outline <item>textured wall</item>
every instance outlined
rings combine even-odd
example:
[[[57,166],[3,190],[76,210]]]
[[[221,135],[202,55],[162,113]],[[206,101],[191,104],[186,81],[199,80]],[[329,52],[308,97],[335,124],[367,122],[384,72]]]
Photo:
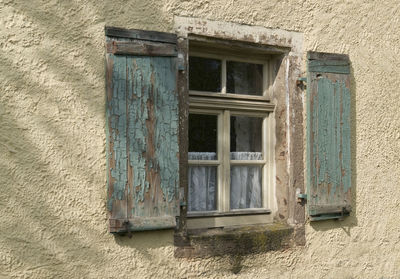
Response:
[[[252,1],[248,0],[188,1],[176,0],[122,1],[0,0],[0,128],[0,278],[182,278],[202,276],[208,278],[400,278],[400,233],[398,217],[400,213],[400,97],[400,4],[393,0],[382,1],[342,0]],[[242,258],[210,258],[202,260],[174,259],[172,231],[137,233],[132,239],[115,237],[107,233],[105,165],[105,130],[104,25],[165,31],[172,30],[174,15],[189,16],[298,31],[304,33],[304,50],[348,53],[352,62],[353,125],[353,182],[355,186],[355,215],[342,222],[329,221],[306,226],[307,246]],[[241,270],[237,276],[232,270]]]

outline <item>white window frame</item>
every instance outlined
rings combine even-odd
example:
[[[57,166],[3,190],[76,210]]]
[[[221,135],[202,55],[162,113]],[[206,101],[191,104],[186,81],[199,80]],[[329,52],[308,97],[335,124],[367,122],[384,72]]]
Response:
[[[270,101],[272,79],[269,59],[269,55],[252,57],[252,55],[228,54],[213,50],[191,51],[189,48],[189,56],[207,58],[221,59],[221,92],[209,92],[189,90],[189,113],[196,114],[217,115],[217,160],[189,160],[187,165],[192,166],[200,165],[207,166],[218,166],[217,179],[218,183],[217,190],[217,211],[194,211],[188,212],[188,228],[199,228],[266,223],[272,222],[272,210],[275,197],[273,186],[274,155],[273,150],[273,118],[274,106]],[[262,117],[262,148],[263,160],[230,160],[230,116]],[[242,209],[230,209],[230,168],[234,165],[262,165],[262,208]],[[227,93],[226,86],[227,61],[263,64],[263,96]]]

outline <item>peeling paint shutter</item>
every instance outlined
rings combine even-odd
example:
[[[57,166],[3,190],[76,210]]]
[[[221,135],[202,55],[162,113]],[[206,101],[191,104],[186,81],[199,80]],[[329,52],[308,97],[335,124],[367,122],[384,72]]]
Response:
[[[179,114],[177,87],[177,66],[176,35],[152,31],[130,30],[115,28],[106,28],[107,44],[106,64],[107,80],[107,99],[106,103],[107,135],[108,190],[109,230],[114,233],[132,231],[173,228],[176,226],[176,218],[179,214],[179,198],[178,189],[179,177],[178,122]]]
[[[311,221],[331,219],[338,219],[350,213],[351,209],[351,168],[350,113],[351,109],[350,102],[350,62],[347,55],[332,54],[326,53],[308,52],[307,100],[307,192],[307,199],[309,216]]]

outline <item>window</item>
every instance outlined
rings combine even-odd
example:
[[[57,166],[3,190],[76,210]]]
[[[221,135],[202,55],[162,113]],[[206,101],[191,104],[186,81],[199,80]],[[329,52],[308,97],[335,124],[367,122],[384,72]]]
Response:
[[[294,32],[286,32],[229,23],[216,23],[185,18],[175,18],[176,34],[106,27],[107,154],[109,231],[115,233],[176,228],[175,243],[179,248],[177,253],[208,254],[200,240],[208,242],[207,247],[218,248],[208,243],[213,239],[196,238],[196,228],[220,228],[216,230],[201,230],[209,234],[213,231],[226,235],[226,245],[220,246],[222,255],[230,247],[235,251],[240,246],[248,252],[256,250],[253,239],[271,234],[289,235],[294,229],[283,225],[279,229],[276,224],[252,227],[252,236],[244,247],[240,236],[234,244],[227,227],[240,235],[249,233],[245,228],[230,227],[234,225],[269,223],[276,219],[284,224],[304,221],[304,208],[295,202],[295,191],[303,186],[303,154],[302,95],[295,85],[301,63],[301,36]],[[271,246],[269,242],[265,242],[264,250]]]
[[[278,249],[290,243],[304,244],[304,203],[297,203],[297,193],[304,193],[303,105],[304,93],[297,85],[302,63],[302,37],[301,33],[221,22],[175,17],[176,34],[106,27],[106,86],[107,168],[109,232],[119,234],[134,231],[176,229],[174,237],[177,257],[212,255],[241,254]],[[350,62],[348,56],[326,53],[308,53],[307,140],[308,213],[311,221],[342,218],[351,211],[350,76]],[[273,219],[280,223],[243,227],[230,227],[236,225],[272,223]],[[326,142],[332,143],[328,151]]]
[[[275,107],[269,102],[270,82],[272,78],[268,54],[248,54],[245,50],[227,51],[214,45],[208,48],[204,44],[194,41],[189,44],[189,112],[188,185],[188,226],[193,228],[200,227],[213,227],[244,224],[263,223],[271,221],[269,217],[272,200],[272,178],[273,158],[271,113]]]

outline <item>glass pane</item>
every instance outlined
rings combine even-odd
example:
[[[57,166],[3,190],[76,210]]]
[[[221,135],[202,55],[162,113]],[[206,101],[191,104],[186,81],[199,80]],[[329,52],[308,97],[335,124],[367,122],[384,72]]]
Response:
[[[230,152],[231,150],[230,158],[233,160],[262,160],[262,126],[263,118],[259,117],[235,116],[231,116],[230,123]]]
[[[221,60],[214,59],[208,58],[194,57],[190,56],[189,59],[189,89],[198,91],[219,92],[221,91]]]
[[[216,210],[217,183],[217,166],[189,166],[188,180],[189,182],[188,205],[188,211],[209,211]]]
[[[230,186],[230,208],[235,209],[262,208],[262,166],[231,166],[231,173],[230,177],[231,181]]]
[[[217,116],[213,115],[189,114],[189,157],[192,156],[193,160],[213,160],[217,159]],[[210,153],[208,154],[201,154],[203,153]]]
[[[246,63],[242,62],[227,61],[227,93],[231,93],[248,95],[252,95],[263,96],[263,65],[261,64]]]

